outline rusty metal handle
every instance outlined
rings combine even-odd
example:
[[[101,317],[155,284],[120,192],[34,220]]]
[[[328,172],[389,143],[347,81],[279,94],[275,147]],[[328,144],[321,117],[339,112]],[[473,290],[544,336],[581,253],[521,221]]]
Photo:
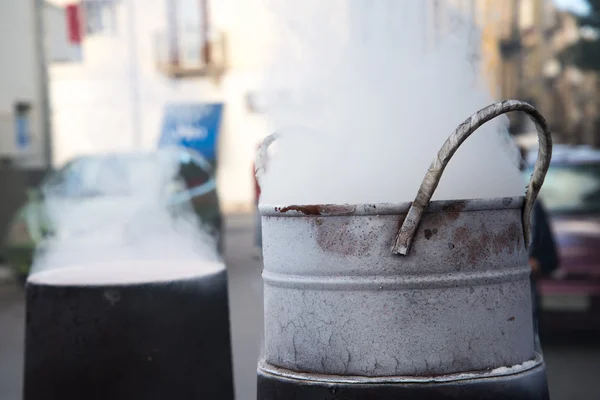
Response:
[[[274,133],[267,136],[261,143],[256,153],[255,160],[255,175],[257,179],[259,186],[262,186],[262,181],[266,168],[268,156],[267,152],[268,148],[276,139],[280,137],[280,133]]]
[[[515,100],[506,100],[491,105],[474,114],[457,127],[444,144],[428,170],[416,196],[398,233],[392,250],[393,254],[407,255],[415,233],[419,225],[423,213],[428,206],[434,192],[448,163],[463,142],[482,125],[498,116],[509,112],[518,111],[525,112],[534,123],[538,132],[539,146],[538,156],[535,166],[526,194],[522,218],[525,242],[528,246],[530,242],[530,218],[533,206],[544,180],[550,164],[552,149],[552,139],[546,120],[531,104]]]

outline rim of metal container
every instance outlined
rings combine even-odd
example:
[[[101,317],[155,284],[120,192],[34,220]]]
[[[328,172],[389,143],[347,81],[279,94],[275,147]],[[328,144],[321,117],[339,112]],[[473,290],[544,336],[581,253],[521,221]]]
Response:
[[[263,204],[258,205],[261,216],[291,217],[324,216],[371,216],[407,214],[412,203],[407,201],[406,203],[385,203],[363,204],[327,204],[305,205],[287,205],[283,206]],[[525,196],[518,196],[516,197],[510,197],[479,199],[453,200],[432,201],[427,208],[425,213],[434,213],[476,211],[510,209],[519,209],[523,207]]]
[[[277,367],[270,364],[263,359],[260,360],[258,366],[258,372],[292,379],[328,383],[352,383],[369,384],[394,383],[417,383],[440,382],[452,382],[476,379],[493,378],[514,375],[535,369],[544,363],[542,354],[536,352],[535,357],[518,366],[504,367],[489,370],[464,372],[437,376],[397,376],[375,377],[353,376],[328,375],[311,373],[299,372]]]
[[[186,260],[174,258],[167,260],[134,260],[98,261],[86,263],[67,263],[63,266],[54,267],[32,272],[27,279],[27,285],[72,288],[131,287],[144,285],[163,284],[174,282],[198,279],[216,275],[227,270],[224,263],[219,261],[208,261]],[[129,276],[123,276],[126,272]],[[157,266],[162,267],[156,270]],[[148,271],[145,275],[144,270]]]

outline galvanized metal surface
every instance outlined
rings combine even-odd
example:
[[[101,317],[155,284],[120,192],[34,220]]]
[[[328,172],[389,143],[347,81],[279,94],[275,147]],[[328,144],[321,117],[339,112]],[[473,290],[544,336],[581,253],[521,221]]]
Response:
[[[523,198],[433,202],[425,213],[415,235],[411,252],[407,257],[394,256],[390,250],[410,204],[341,206],[259,206],[263,219],[265,302],[265,360],[275,366],[301,372],[342,375],[375,376],[429,376],[490,369],[520,364],[534,357],[527,250],[523,238],[521,221]]]
[[[267,374],[276,375],[285,378],[306,381],[329,383],[360,384],[378,384],[385,383],[396,384],[419,383],[437,383],[466,381],[483,378],[495,378],[513,375],[534,369],[545,363],[540,353],[536,353],[533,359],[522,364],[511,367],[480,371],[474,371],[444,375],[428,376],[402,376],[372,377],[340,375],[329,375],[301,372],[289,370],[271,365],[262,358],[258,364],[258,371]]]
[[[526,194],[526,200],[523,212],[523,232],[526,245],[530,243],[530,222],[532,209],[550,164],[552,151],[552,137],[545,119],[534,107],[527,103],[515,100],[506,100],[491,105],[475,113],[461,124],[457,128],[446,141],[434,159],[426,174],[404,222],[398,233],[393,249],[393,253],[404,255],[408,254],[413,237],[418,226],[423,212],[427,208],[435,190],[439,183],[443,173],[450,160],[463,142],[480,127],[487,122],[505,113],[519,111],[526,113],[534,124],[538,133],[539,147],[538,157]],[[275,138],[265,145],[270,144]]]

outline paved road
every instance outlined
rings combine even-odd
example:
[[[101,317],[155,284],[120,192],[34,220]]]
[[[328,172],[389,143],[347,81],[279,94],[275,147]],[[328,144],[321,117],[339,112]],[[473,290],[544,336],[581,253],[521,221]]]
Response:
[[[238,400],[254,400],[256,387],[255,380],[256,363],[259,357],[263,323],[262,314],[262,284],[260,278],[260,263],[252,257],[252,220],[249,216],[229,217],[227,224],[226,261],[229,271],[230,293],[236,396]],[[564,337],[561,343],[544,344],[551,392],[553,400],[600,400],[600,338],[594,342],[591,338],[564,341]],[[20,400],[22,369],[24,305],[22,291],[13,284],[3,284],[0,279],[0,400]]]

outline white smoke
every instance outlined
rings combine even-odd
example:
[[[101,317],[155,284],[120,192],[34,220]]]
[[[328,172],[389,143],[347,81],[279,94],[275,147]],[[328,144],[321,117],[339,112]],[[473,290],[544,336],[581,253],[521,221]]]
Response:
[[[472,22],[447,5],[439,11],[437,25],[445,21],[438,34],[433,33],[432,12],[427,1],[403,0],[306,0],[301,2],[266,0],[273,16],[271,56],[265,63],[264,93],[280,93],[268,102],[268,117],[273,128],[282,134],[262,185],[261,203],[276,204],[356,203],[399,202],[412,201],[430,163],[450,133],[471,114],[494,102],[479,72],[479,32]],[[518,170],[518,151],[509,141],[505,116],[488,123],[463,144],[450,163],[433,199],[485,198],[524,195],[525,187]]]
[[[118,274],[122,280],[135,280],[141,268],[159,268],[170,277],[180,263],[187,265],[195,261],[199,275],[205,267],[212,271],[215,262],[220,260],[216,250],[215,239],[204,230],[189,200],[173,202],[173,194],[185,187],[184,183],[178,179],[179,152],[175,150],[163,150],[155,153],[97,155],[75,162],[70,169],[78,168],[82,171],[72,171],[68,168],[55,175],[43,185],[44,211],[55,233],[38,246],[32,270],[32,277],[41,272],[69,267],[97,266],[89,270],[92,275],[98,275],[98,265],[106,265],[107,271]],[[155,278],[161,271],[147,271],[146,276]],[[119,272],[110,265],[118,265]]]

